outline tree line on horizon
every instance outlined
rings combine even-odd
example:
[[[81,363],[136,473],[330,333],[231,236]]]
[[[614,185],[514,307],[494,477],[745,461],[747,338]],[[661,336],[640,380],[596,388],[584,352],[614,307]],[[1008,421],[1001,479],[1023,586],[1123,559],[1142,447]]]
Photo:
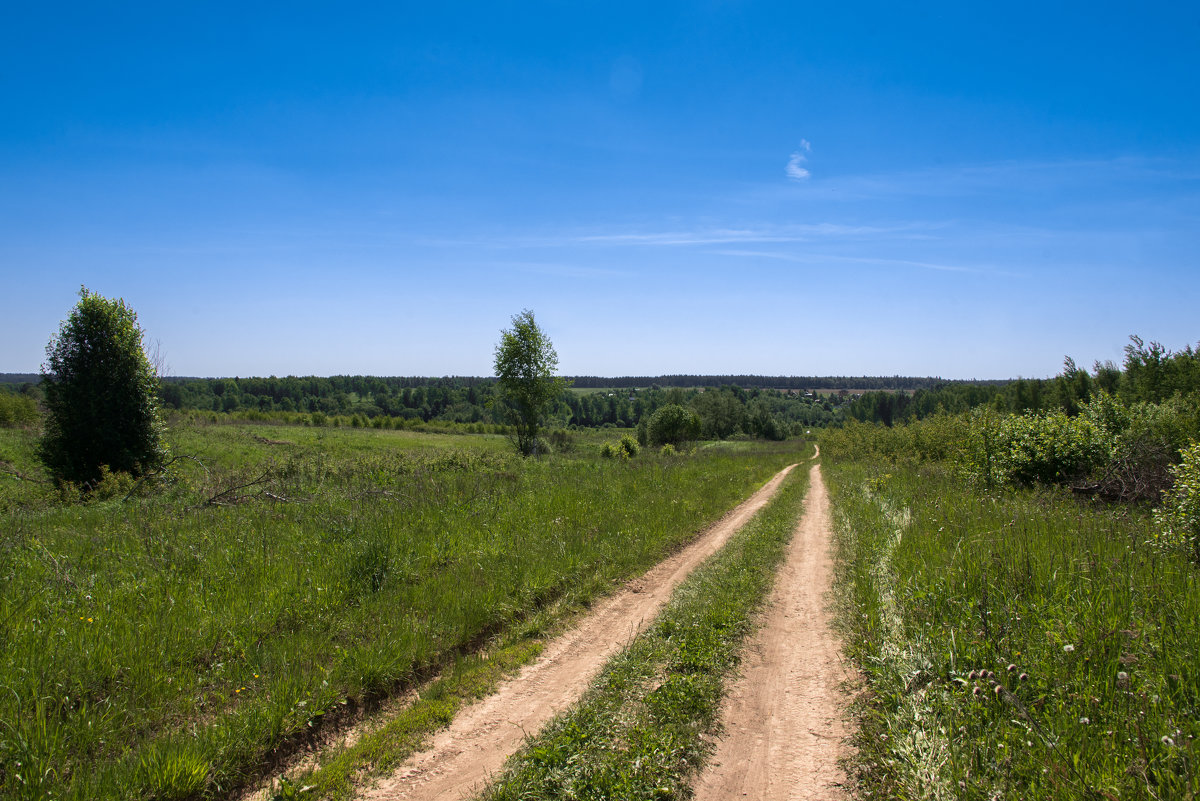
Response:
[[[939,413],[955,414],[986,406],[997,412],[1015,414],[1063,412],[1075,416],[1100,393],[1106,393],[1127,403],[1160,403],[1175,397],[1193,397],[1193,402],[1200,406],[1200,345],[1173,352],[1158,342],[1147,343],[1138,335],[1131,335],[1121,367],[1110,361],[1095,363],[1091,372],[1078,366],[1070,357],[1065,358],[1063,371],[1049,379],[1017,379],[1000,384],[947,383],[920,388],[911,393],[866,392],[855,398],[845,408],[846,417],[860,422],[872,422],[890,426],[921,420]]]

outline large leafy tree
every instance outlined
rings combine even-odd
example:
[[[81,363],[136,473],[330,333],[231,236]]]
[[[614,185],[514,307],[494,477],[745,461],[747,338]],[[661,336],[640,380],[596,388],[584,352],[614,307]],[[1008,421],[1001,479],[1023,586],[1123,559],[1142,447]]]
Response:
[[[677,447],[698,438],[701,432],[701,422],[696,413],[678,404],[668,404],[658,409],[649,420],[647,433],[649,443],[656,445],[670,444]]]
[[[495,369],[498,380],[499,395],[507,407],[516,432],[516,448],[523,455],[536,455],[539,449],[538,435],[544,416],[553,406],[567,385],[565,380],[554,375],[558,365],[557,354],[550,340],[537,324],[532,311],[527,309],[512,318],[512,328],[502,330],[501,339],[495,350]]]
[[[48,413],[39,451],[43,461],[57,478],[75,482],[95,481],[102,475],[101,466],[139,476],[161,464],[166,455],[162,440],[163,427],[157,399],[158,375],[142,346],[143,333],[135,313],[122,299],[110,300],[81,287],[79,302],[47,346],[47,361],[42,367],[44,401]]]

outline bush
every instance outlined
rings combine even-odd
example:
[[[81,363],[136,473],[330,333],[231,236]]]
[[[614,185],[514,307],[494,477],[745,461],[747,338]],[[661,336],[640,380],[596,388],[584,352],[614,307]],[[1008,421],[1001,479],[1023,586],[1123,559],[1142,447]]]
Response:
[[[1095,468],[1105,463],[1109,453],[1100,431],[1085,417],[1070,417],[1061,411],[1048,414],[1011,416],[1004,420],[1000,427],[999,469],[1010,480],[1027,485],[1035,483],[1052,484],[1065,483],[1085,477]]]
[[[1159,404],[1142,402],[1125,408],[1104,392],[1084,407],[1083,416],[1092,421],[1102,433],[1108,450],[1107,463],[1098,471],[1092,490],[1110,499],[1155,502],[1174,481],[1171,469],[1179,460],[1181,451],[1197,433],[1194,418],[1194,404],[1177,397]]]
[[[699,416],[691,410],[677,404],[669,404],[658,409],[651,418],[647,427],[647,436],[649,444],[658,446],[670,443],[678,447],[699,437],[701,430],[701,422]]]
[[[1170,468],[1175,484],[1163,494],[1163,505],[1154,511],[1157,542],[1162,546],[1186,551],[1191,559],[1200,565],[1200,442],[1194,442],[1182,451],[1182,462]]]
[[[167,455],[161,440],[164,428],[159,415],[157,373],[142,349],[143,330],[137,325],[136,314],[120,299],[113,301],[82,288],[79,301],[47,348],[47,363],[41,367],[47,417],[38,455],[58,480],[80,483],[94,482],[101,478],[101,465],[106,465],[114,472],[138,476],[161,465]]]
[[[0,390],[0,427],[9,428],[31,425],[37,422],[38,416],[37,405],[31,397]]]
[[[618,458],[627,459],[635,457],[639,454],[640,448],[635,439],[629,435],[625,435],[618,443],[607,442],[601,447],[600,454],[603,458]]]
[[[672,444],[668,443],[662,446],[659,452],[662,457],[671,457],[677,454],[676,448]]]

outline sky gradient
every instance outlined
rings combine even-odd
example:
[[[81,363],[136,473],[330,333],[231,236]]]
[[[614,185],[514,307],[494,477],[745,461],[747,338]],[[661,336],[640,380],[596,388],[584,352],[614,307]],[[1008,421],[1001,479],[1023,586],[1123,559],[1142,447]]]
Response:
[[[1083,364],[1120,357],[1130,333],[1177,349],[1200,342],[1200,4],[939,4],[810,4],[757,2],[445,4],[332,4],[26,4],[7,11],[0,29],[0,371],[37,371],[48,340],[74,304],[80,286],[129,302],[173,375],[489,375],[498,334],[521,309],[531,309],[556,346],[563,374],[938,375],[949,378],[1043,377],[1057,373],[1066,354]]]

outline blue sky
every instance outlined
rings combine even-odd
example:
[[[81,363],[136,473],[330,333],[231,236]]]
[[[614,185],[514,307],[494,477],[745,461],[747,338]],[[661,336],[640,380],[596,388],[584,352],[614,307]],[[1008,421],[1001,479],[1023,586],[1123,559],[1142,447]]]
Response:
[[[1053,375],[1065,357],[1118,360],[1130,333],[1177,349],[1200,342],[1200,6],[1194,3],[820,4],[751,2],[395,4],[28,4],[6,10],[0,40],[0,371],[34,371],[81,286],[129,301],[175,375],[490,375],[493,345],[513,314],[530,307],[555,344],[565,374],[753,373],[811,375],[905,374],[988,378]]]

